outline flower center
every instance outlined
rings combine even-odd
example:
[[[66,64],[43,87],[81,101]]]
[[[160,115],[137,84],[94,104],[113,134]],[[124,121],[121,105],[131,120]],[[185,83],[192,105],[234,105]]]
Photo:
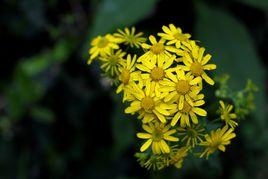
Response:
[[[194,62],[193,64],[192,62],[190,69],[193,75],[196,76],[200,76],[202,74],[203,70],[203,69],[202,65],[198,62]]]
[[[192,107],[188,102],[184,101],[183,107],[181,111],[181,112],[185,113],[189,113],[191,111]]]
[[[191,138],[196,138],[196,137],[198,134],[196,130],[190,127],[188,128],[187,129],[187,135]]]
[[[164,68],[156,67],[152,69],[151,72],[150,77],[151,77],[153,81],[158,81],[163,79],[165,74],[164,70],[162,69]]]
[[[189,83],[185,80],[179,80],[177,84],[176,85],[176,89],[179,94],[183,94],[183,95],[188,93],[190,91],[190,87]]]
[[[161,129],[155,129],[153,133],[152,134],[153,141],[154,141],[158,142],[162,140],[163,136],[163,133]]]
[[[164,50],[164,45],[161,43],[157,43],[153,45],[150,50],[155,54],[159,54],[163,52]]]
[[[129,70],[125,69],[123,69],[121,73],[121,80],[123,84],[128,84],[130,78],[130,74]]]
[[[148,97],[144,97],[141,102],[141,107],[147,112],[151,112],[154,108],[154,104],[155,106],[154,101],[151,97],[146,96]]]
[[[223,116],[226,121],[230,121],[229,112],[228,111],[224,111],[223,114]]]
[[[107,46],[109,42],[105,37],[102,37],[97,44],[97,45],[99,48],[103,48]]]
[[[177,33],[173,35],[174,38],[180,41],[186,41],[187,39],[188,38],[184,35],[180,33]]]

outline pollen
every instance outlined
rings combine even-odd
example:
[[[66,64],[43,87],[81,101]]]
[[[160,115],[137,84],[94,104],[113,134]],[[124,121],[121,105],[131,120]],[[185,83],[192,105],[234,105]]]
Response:
[[[146,96],[148,97],[144,97],[141,102],[141,106],[146,112],[150,112],[154,109],[155,103],[154,105],[154,100],[150,97]]]
[[[120,79],[123,84],[128,84],[130,77],[130,71],[126,69],[123,69],[121,73],[121,77],[120,75],[121,79]]]
[[[161,43],[157,43],[153,44],[153,45],[150,50],[155,54],[159,54],[163,52],[164,52],[165,49],[163,44]]]
[[[164,68],[156,67],[152,69],[150,76],[151,77],[153,81],[158,81],[163,79],[165,75],[165,73],[163,69]]]
[[[185,80],[179,80],[177,84],[176,85],[176,89],[179,94],[183,94],[183,95],[188,93],[190,91],[190,87],[189,83]]]
[[[202,74],[203,70],[203,69],[202,65],[198,62],[195,62],[191,64],[190,69],[193,75],[196,76],[200,76]]]
[[[108,39],[107,39],[104,37],[102,37],[99,41],[97,45],[99,48],[103,48],[107,46],[109,42]]]

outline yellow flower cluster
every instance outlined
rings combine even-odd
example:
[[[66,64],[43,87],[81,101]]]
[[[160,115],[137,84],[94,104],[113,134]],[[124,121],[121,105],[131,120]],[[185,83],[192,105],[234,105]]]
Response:
[[[196,41],[190,39],[192,35],[182,32],[181,28],[171,25],[162,27],[163,32],[157,33],[158,37],[150,35],[148,41],[141,32],[137,33],[135,28],[120,30],[116,33],[103,36],[99,36],[93,39],[89,52],[90,56],[88,63],[89,65],[94,59],[98,59],[101,68],[106,76],[114,80],[117,87],[116,93],[123,93],[123,102],[127,102],[130,105],[125,109],[125,113],[135,115],[140,119],[144,132],[137,133],[137,137],[146,140],[141,147],[139,151],[159,156],[168,155],[168,163],[180,168],[183,160],[191,148],[204,146],[205,150],[200,156],[208,156],[218,149],[224,151],[226,145],[230,144],[230,140],[235,136],[232,129],[238,124],[232,119],[236,118],[235,114],[229,114],[233,106],[227,106],[221,101],[221,109],[222,113],[221,118],[227,125],[214,131],[209,134],[205,132],[207,111],[203,109],[205,102],[205,96],[203,93],[203,86],[207,83],[210,88],[214,83],[213,79],[209,77],[208,72],[216,69],[216,64],[210,63],[211,55],[205,52],[205,48],[199,46]],[[147,163],[143,166],[152,166]]]

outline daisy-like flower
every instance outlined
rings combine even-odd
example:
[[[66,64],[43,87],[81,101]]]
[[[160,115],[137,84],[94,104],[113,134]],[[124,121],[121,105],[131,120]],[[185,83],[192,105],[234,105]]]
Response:
[[[186,101],[184,101],[184,104],[182,109],[177,108],[174,117],[173,117],[171,122],[171,126],[175,126],[180,119],[180,126],[182,127],[191,126],[190,123],[190,119],[194,124],[198,124],[198,120],[197,115],[202,116],[206,116],[207,114],[207,113],[204,109],[200,108],[205,102],[203,99],[204,95],[202,94],[198,94],[197,96],[193,98],[193,105],[191,105]],[[173,110],[169,112],[173,113]]]
[[[159,92],[160,86],[160,82],[164,80],[166,77],[166,73],[170,68],[170,67],[173,63],[175,58],[176,58],[175,56],[171,56],[171,57],[164,59],[163,58],[153,59],[151,61],[143,60],[142,59],[141,63],[136,65],[137,68],[143,72],[143,74],[141,74],[141,76],[144,80],[148,80],[148,78],[154,87],[155,85],[155,93],[157,97],[160,97],[160,90]]]
[[[173,24],[169,24],[169,27],[165,26],[162,27],[162,31],[163,29],[164,33],[158,33],[158,36],[162,37],[163,39],[168,40],[167,45],[175,44],[176,48],[180,48],[181,44],[181,42],[187,42],[191,36],[192,35],[188,34],[189,33],[183,34],[181,29],[179,27],[175,27]]]
[[[235,113],[231,113],[232,109],[233,109],[233,105],[225,105],[223,101],[220,100],[220,106],[221,120],[222,120],[227,124],[225,125],[229,125],[231,128],[235,128],[239,124],[232,119],[235,119],[237,118],[237,116]]]
[[[89,50],[90,57],[87,63],[90,64],[92,63],[93,59],[100,55],[109,54],[111,51],[111,49],[117,49],[120,47],[116,44],[117,42],[116,38],[115,38],[110,34],[108,34],[104,36],[99,36],[93,39],[91,43],[91,47],[92,46]]]
[[[217,150],[224,152],[226,148],[224,147],[232,142],[230,140],[234,138],[237,135],[232,131],[235,129],[230,128],[229,130],[227,125],[222,128],[223,129],[218,129],[215,131],[211,131],[210,135],[208,134],[204,135],[206,140],[200,143],[200,145],[206,147],[206,148],[202,154],[201,153],[200,157],[203,157],[205,154],[207,159],[208,158],[210,154],[214,153]]]
[[[105,73],[107,75],[113,78],[119,75],[119,69],[122,64],[126,62],[123,59],[123,57],[127,54],[121,50],[116,50],[118,51],[110,50],[112,51],[108,54],[104,54],[100,57],[101,63],[100,67]]]
[[[171,46],[164,45],[165,41],[164,39],[161,39],[157,42],[156,38],[152,35],[150,35],[149,38],[150,41],[152,45],[151,45],[144,43],[141,45],[143,49],[148,50],[148,51],[139,58],[138,61],[148,61],[152,60],[154,61],[159,58],[165,60],[171,56],[172,56],[170,52],[176,53],[178,51],[175,47]]]
[[[204,135],[205,130],[202,126],[198,124],[199,125],[194,125],[184,127],[186,128],[179,127],[178,130],[179,131],[178,135],[182,138],[181,141],[186,143],[186,146],[195,147],[196,145],[197,144],[203,141],[202,138],[203,138],[205,134]]]
[[[193,105],[192,98],[197,95],[200,92],[201,88],[197,85],[202,81],[198,78],[195,78],[189,74],[185,74],[184,70],[179,69],[175,69],[176,75],[169,71],[166,74],[167,78],[171,80],[166,80],[162,82],[161,83],[162,87],[161,88],[161,92],[165,93],[161,96],[165,96],[164,100],[165,102],[172,101],[179,101],[179,105],[178,107],[180,111],[183,107],[185,101],[189,103],[191,105]]]
[[[147,141],[141,146],[140,151],[143,152],[149,148],[151,145],[152,150],[154,154],[169,153],[170,153],[170,148],[166,141],[176,142],[180,140],[176,137],[170,136],[176,132],[176,130],[175,129],[169,130],[170,128],[170,126],[165,124],[156,122],[157,123],[150,123],[147,125],[142,125],[142,128],[148,133],[137,133],[137,137],[143,139],[147,139]]]
[[[136,34],[135,33],[136,30],[135,27],[132,27],[130,31],[130,29],[126,27],[124,30],[124,31],[120,29],[116,30],[118,31],[118,33],[114,33],[114,37],[116,37],[117,38],[119,43],[124,43],[125,45],[129,45],[133,48],[134,46],[138,48],[142,45],[141,44],[145,42],[146,40],[146,38],[142,37],[143,33],[141,32],[140,32]]]
[[[175,148],[172,152],[171,154],[170,152],[170,164],[174,165],[174,166],[179,169],[183,166],[182,165],[184,159],[188,154],[188,152],[190,148],[187,145],[186,147],[182,147],[178,149]]]
[[[140,73],[137,71],[135,71],[135,64],[137,57],[135,54],[132,59],[130,54],[128,54],[126,61],[127,62],[122,63],[120,67],[118,69],[119,73],[118,80],[120,81],[120,85],[117,88],[116,93],[124,92],[123,98],[123,102],[127,100],[133,100],[133,95],[128,91],[127,86],[130,84],[128,83],[133,83],[139,79],[140,79],[139,77]]]
[[[188,42],[190,43],[182,43],[187,47],[183,57],[183,62],[185,65],[184,69],[185,71],[189,71],[189,73],[193,75],[197,78],[201,78],[205,80],[208,84],[213,85],[214,85],[214,81],[209,77],[205,71],[208,71],[216,69],[216,65],[214,64],[207,64],[211,58],[211,55],[209,54],[204,55],[205,48],[201,47],[201,48],[193,41]]]
[[[157,118],[163,123],[167,122],[166,121],[166,117],[170,115],[170,114],[169,110],[173,109],[175,106],[171,104],[169,106],[168,104],[163,102],[160,98],[156,97],[154,91],[154,86],[148,81],[150,80],[146,80],[145,89],[141,79],[140,84],[132,83],[128,88],[129,92],[135,97],[135,100],[131,102],[130,106],[129,107],[125,109],[125,113],[131,113],[139,112],[139,118],[143,118],[143,122],[146,123],[151,121]]]

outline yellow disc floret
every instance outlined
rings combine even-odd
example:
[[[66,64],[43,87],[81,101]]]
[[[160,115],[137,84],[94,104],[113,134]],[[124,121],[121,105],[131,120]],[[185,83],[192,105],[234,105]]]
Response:
[[[163,43],[157,43],[153,44],[153,45],[150,50],[155,54],[159,54],[164,52],[165,49]]]
[[[192,87],[188,84],[190,83],[185,80],[179,80],[177,83],[175,89],[176,87],[176,91],[180,94],[184,94],[183,95],[188,93],[190,91],[190,87]]]
[[[147,96],[143,98],[141,102],[141,107],[147,112],[151,112],[154,108],[155,104],[154,100],[150,97]]]
[[[164,78],[165,74],[164,70],[162,69],[164,68],[158,67],[154,67],[151,72],[150,74],[150,78],[151,76],[152,80],[157,81],[162,80]]]

